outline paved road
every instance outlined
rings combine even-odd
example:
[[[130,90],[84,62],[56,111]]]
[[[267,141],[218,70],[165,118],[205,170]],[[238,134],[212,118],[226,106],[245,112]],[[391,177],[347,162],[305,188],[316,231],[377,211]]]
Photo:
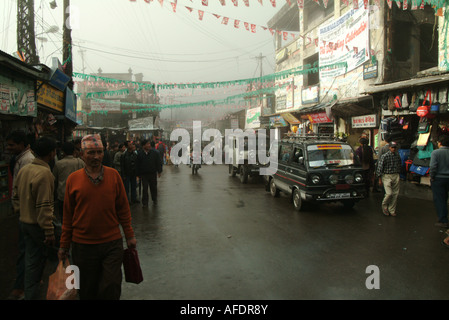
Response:
[[[225,165],[205,166],[194,177],[187,166],[183,165],[178,168],[166,166],[159,182],[159,205],[155,208],[143,209],[137,204],[132,206],[133,224],[138,241],[138,248],[145,280],[139,285],[123,283],[122,300],[239,300],[378,299],[449,299],[449,251],[440,244],[444,231],[434,226],[436,216],[432,201],[400,197],[397,217],[384,217],[380,211],[381,194],[373,194],[348,211],[338,204],[310,206],[303,212],[296,212],[286,196],[275,198],[265,191],[261,180],[255,179],[244,185],[235,177],[229,177]],[[16,236],[13,219],[2,221],[0,228],[1,245],[0,250],[0,299],[5,299],[12,284],[15,254],[14,241]],[[373,265],[378,267],[380,289],[367,290],[365,283],[370,274],[366,274],[366,268]]]

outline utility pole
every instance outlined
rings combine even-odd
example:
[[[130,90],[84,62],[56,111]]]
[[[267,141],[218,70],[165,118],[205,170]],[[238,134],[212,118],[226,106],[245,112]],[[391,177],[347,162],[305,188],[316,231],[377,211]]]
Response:
[[[29,64],[35,64],[39,63],[39,59],[36,53],[35,35],[34,12],[34,0],[18,0],[17,5],[17,50],[24,54],[24,61]]]
[[[63,25],[63,58],[64,70],[65,74],[69,76],[71,79],[68,86],[72,91],[74,85],[72,80],[73,66],[72,41],[71,37],[70,14],[70,0],[64,0],[63,6],[64,8],[64,15],[63,13],[64,18]]]

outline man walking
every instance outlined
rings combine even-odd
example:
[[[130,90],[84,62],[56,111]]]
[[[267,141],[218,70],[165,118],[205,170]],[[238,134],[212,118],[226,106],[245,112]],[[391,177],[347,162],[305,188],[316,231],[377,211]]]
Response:
[[[389,151],[387,152],[380,158],[377,169],[377,175],[379,178],[379,184],[380,186],[384,185],[385,193],[382,203],[382,211],[384,215],[389,216],[396,216],[396,212],[397,198],[399,193],[400,173],[402,164],[401,159],[397,151],[397,142],[391,141],[388,146],[389,146]]]
[[[144,140],[142,142],[142,150],[138,153],[137,160],[137,173],[140,177],[142,181],[143,190],[142,195],[142,202],[143,208],[147,208],[149,199],[148,190],[148,186],[150,189],[151,196],[153,203],[153,205],[157,205],[157,178],[161,177],[162,169],[162,165],[161,160],[158,153],[154,147],[154,141]]]
[[[438,148],[431,153],[430,168],[430,173],[431,187],[433,194],[433,199],[438,218],[438,220],[435,226],[447,228],[448,226],[448,209],[447,205],[449,188],[449,136],[443,135],[438,140]]]
[[[121,172],[127,196],[130,204],[139,203],[137,199],[137,192],[136,187],[137,189],[136,170],[136,162],[137,158],[136,147],[131,141],[126,141],[125,143],[126,151],[122,154],[121,159]]]
[[[15,213],[19,213],[19,219],[24,241],[25,255],[24,289],[26,300],[34,300],[39,299],[39,288],[45,265],[46,260],[48,256],[47,246],[53,246],[55,243],[54,224],[54,178],[50,169],[49,162],[56,156],[56,141],[47,137],[42,137],[35,142],[33,149],[36,158],[29,164],[20,170],[17,177],[12,200]]]
[[[13,178],[12,185],[13,191],[16,184],[17,177],[19,170],[26,165],[31,163],[35,158],[31,151],[29,138],[25,132],[20,130],[18,130],[10,133],[6,138],[7,148],[8,152],[13,154],[10,165],[10,170]],[[8,297],[8,300],[24,299],[24,267],[25,252],[23,235],[18,221],[19,234],[18,239],[18,255],[16,263],[16,278],[12,292]]]
[[[74,158],[73,153],[74,155],[75,147],[72,142],[65,142],[62,146],[62,150],[64,154],[64,158],[56,162],[53,170],[53,174],[55,177],[55,187],[57,192],[58,208],[58,217],[61,223],[62,222],[63,204],[65,192],[66,181],[68,177],[71,173],[84,167],[84,161],[79,158]]]
[[[86,136],[82,140],[81,149],[86,168],[75,171],[69,176],[66,183],[62,232],[60,247],[58,254],[61,260],[66,258],[68,250],[72,247],[72,255],[73,263],[80,269],[80,280],[79,299],[84,300],[102,299],[115,300],[120,299],[122,277],[121,268],[123,257],[123,242],[120,225],[126,238],[128,248],[136,248],[136,241],[131,223],[131,214],[123,183],[118,173],[115,169],[102,165],[104,148],[99,135],[95,134]]]

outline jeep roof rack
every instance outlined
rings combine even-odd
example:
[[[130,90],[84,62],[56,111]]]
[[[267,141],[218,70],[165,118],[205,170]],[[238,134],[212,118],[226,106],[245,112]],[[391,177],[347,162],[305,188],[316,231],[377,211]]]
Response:
[[[281,140],[286,141],[291,141],[289,142],[298,141],[317,140],[337,140],[335,136],[332,134],[313,134],[299,135],[288,133],[287,132],[284,139]]]

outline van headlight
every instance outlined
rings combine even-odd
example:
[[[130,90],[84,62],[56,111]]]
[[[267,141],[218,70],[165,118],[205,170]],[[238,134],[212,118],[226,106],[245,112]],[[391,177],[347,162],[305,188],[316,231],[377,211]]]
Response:
[[[311,180],[313,184],[317,184],[320,183],[321,179],[322,178],[318,175],[315,174],[311,176]]]
[[[334,174],[333,174],[329,176],[329,180],[330,184],[334,184],[333,185],[337,184],[338,180],[338,176]]]
[[[354,177],[356,183],[361,183],[363,181],[363,177],[362,174],[358,173],[356,173],[355,175],[355,179]]]
[[[351,184],[354,183],[354,177],[351,175],[346,175],[345,177],[345,181],[347,184]]]

